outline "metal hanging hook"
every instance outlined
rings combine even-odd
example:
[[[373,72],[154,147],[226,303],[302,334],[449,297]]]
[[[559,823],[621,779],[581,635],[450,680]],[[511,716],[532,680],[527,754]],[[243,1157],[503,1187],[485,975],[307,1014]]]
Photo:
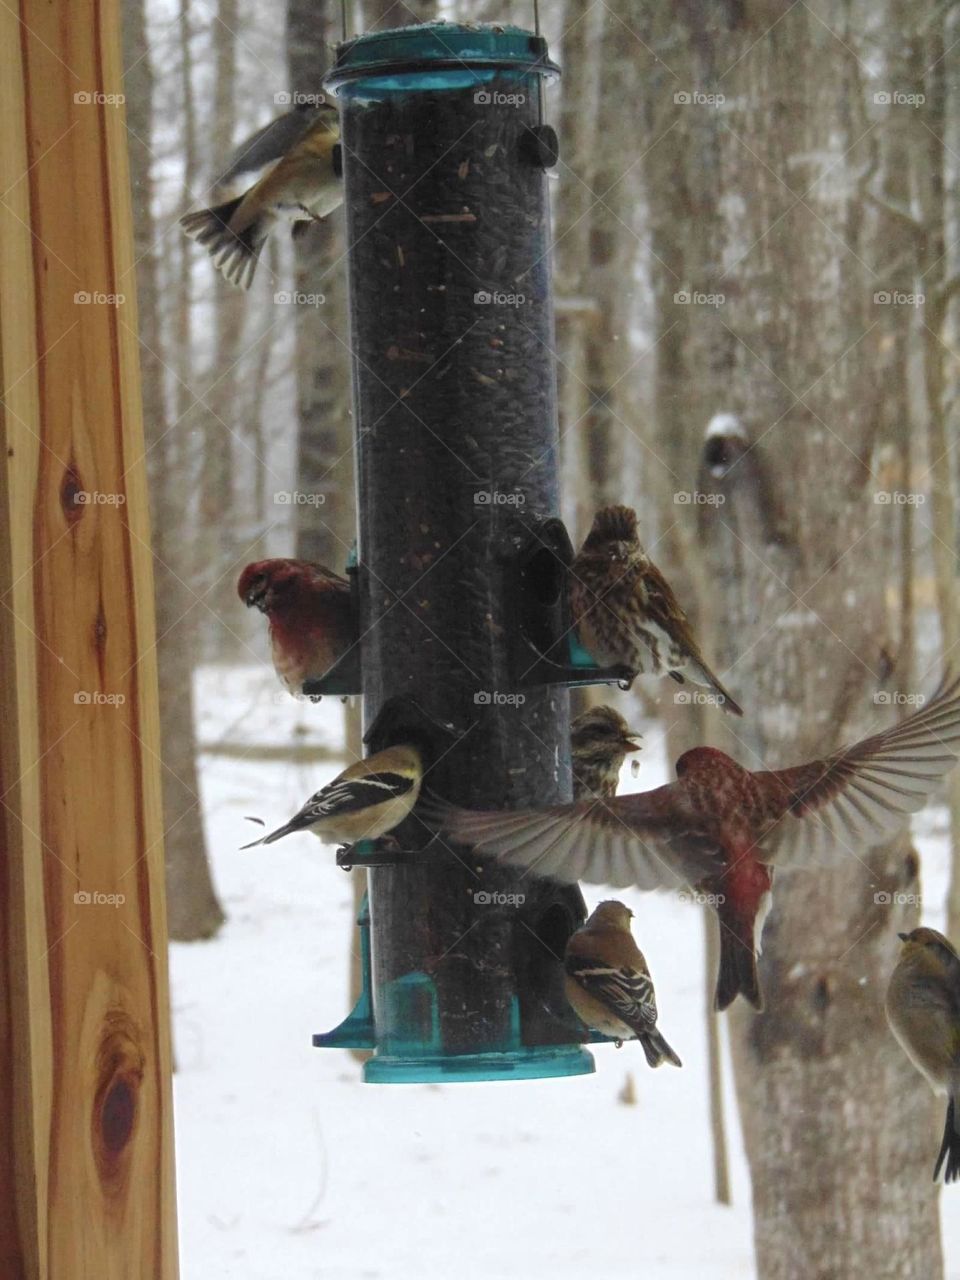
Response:
[[[544,121],[544,93],[543,74],[537,73],[537,82],[538,124],[542,126]],[[539,4],[539,0],[533,0],[534,20],[535,35],[539,41],[541,34]]]

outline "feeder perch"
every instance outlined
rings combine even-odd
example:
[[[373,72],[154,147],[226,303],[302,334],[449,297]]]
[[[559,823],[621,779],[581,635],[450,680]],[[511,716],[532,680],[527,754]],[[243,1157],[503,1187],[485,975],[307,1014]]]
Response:
[[[372,752],[406,740],[422,748],[428,790],[456,804],[475,808],[559,803],[570,799],[569,696],[563,684],[516,687],[510,650],[516,609],[508,601],[499,551],[519,509],[536,528],[560,509],[549,213],[545,170],[556,150],[538,110],[539,81],[557,74],[542,40],[521,29],[439,23],[371,33],[339,45],[327,85],[338,93],[341,111],[359,512],[358,628],[366,742]],[[344,850],[344,860],[368,866],[371,994],[375,1044],[363,1075],[374,1082],[493,1080],[580,1074],[594,1069],[562,999],[563,946],[585,915],[578,890],[449,848],[412,813],[392,834],[396,846]]]
[[[359,930],[361,955],[361,992],[353,1009],[346,1019],[330,1032],[323,1034],[314,1034],[312,1043],[315,1047],[349,1049],[372,1049],[376,1045],[373,1012],[370,953],[370,917],[368,899],[366,893],[362,899],[356,922]]]
[[[509,628],[512,687],[517,689],[539,685],[586,686],[613,682],[628,688],[634,674],[627,666],[600,667],[578,640],[570,615],[568,581],[575,554],[567,531],[561,519],[551,518],[527,522],[507,537],[502,558],[504,562],[504,592],[512,615]]]

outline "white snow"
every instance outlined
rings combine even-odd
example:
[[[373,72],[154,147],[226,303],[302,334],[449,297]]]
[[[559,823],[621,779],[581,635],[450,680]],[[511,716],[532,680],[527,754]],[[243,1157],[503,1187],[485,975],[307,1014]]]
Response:
[[[360,1083],[360,1066],[346,1052],[315,1050],[309,1037],[338,1023],[347,1011],[347,950],[354,940],[350,880],[333,865],[333,853],[308,834],[242,853],[237,848],[256,834],[244,816],[254,814],[275,826],[342,766],[334,761],[310,769],[208,755],[201,775],[214,873],[230,920],[216,941],[170,948],[176,1055],[175,1097],[182,1280],[450,1280],[581,1280],[585,1274],[623,1280],[752,1280],[749,1182],[728,1075],[726,1088],[734,1206],[713,1204],[706,1082],[705,993],[701,913],[667,895],[621,894],[636,912],[635,928],[656,982],[662,1030],[686,1065],[650,1071],[637,1045],[594,1047],[597,1075],[566,1080],[491,1085],[375,1086]],[[197,680],[201,739],[255,742],[299,741],[329,746],[341,740],[341,705],[334,699],[313,707],[275,696],[274,676],[263,668],[205,669]],[[930,809],[918,819],[928,902],[942,902],[946,871],[944,814]],[[623,771],[623,790],[647,789],[666,778],[662,734],[647,728],[639,778]],[[960,1214],[946,1219],[949,1275],[960,1277]],[[634,1076],[637,1106],[617,1101],[628,1072]],[[597,887],[586,894],[591,905],[608,895]]]
[[[730,412],[718,412],[712,416],[705,430],[705,439],[719,437],[740,439],[745,443],[749,443],[746,430],[741,420],[737,414]]]

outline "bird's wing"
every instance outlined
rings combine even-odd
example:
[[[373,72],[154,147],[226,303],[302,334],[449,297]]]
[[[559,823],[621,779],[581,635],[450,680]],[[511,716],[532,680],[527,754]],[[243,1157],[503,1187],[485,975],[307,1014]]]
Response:
[[[384,771],[367,774],[357,778],[338,778],[323,788],[307,801],[294,820],[300,826],[308,826],[325,818],[359,811],[408,794],[416,784],[416,778],[400,773]]]
[[[907,815],[923,807],[934,788],[960,757],[960,678],[946,677],[924,707],[890,728],[811,764],[753,775],[776,796],[771,817],[778,819],[762,843],[772,860],[782,865],[808,863],[818,859],[835,863],[851,852],[858,854],[906,825]]]
[[[675,638],[696,652],[696,648],[686,615],[679,603],[668,581],[655,565],[648,563],[643,571],[643,582],[647,592],[645,611],[649,619],[654,622],[668,635]]]
[[[589,994],[602,1003],[626,1024],[635,1029],[654,1029],[657,1019],[657,1010],[653,985],[649,975],[637,969],[626,966],[615,967],[589,954],[568,955],[565,960],[565,971]]]
[[[500,861],[526,868],[537,875],[569,882],[582,880],[619,887],[634,885],[645,891],[694,883],[720,869],[720,846],[685,809],[676,783],[649,792],[610,799],[595,799],[550,808],[513,811],[474,811],[433,803],[424,814],[455,841],[470,846],[481,855],[496,856]]]
[[[226,170],[216,179],[215,188],[218,192],[230,191],[242,182],[245,188],[268,165],[274,163],[289,152],[328,108],[310,106],[292,110],[272,120],[258,130],[237,147]]]

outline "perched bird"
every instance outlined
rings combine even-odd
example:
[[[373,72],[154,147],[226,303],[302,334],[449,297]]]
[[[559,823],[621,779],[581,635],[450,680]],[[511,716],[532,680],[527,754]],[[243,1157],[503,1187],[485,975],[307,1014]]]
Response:
[[[741,993],[758,1009],[762,1003],[755,961],[772,887],[772,864],[807,866],[819,855],[834,861],[892,834],[905,822],[905,815],[922,807],[935,784],[954,764],[960,751],[960,679],[946,679],[924,708],[887,730],[807,764],[773,771],[747,771],[722,751],[706,747],[686,751],[676,762],[677,781],[643,793],[521,811],[473,811],[432,804],[428,815],[454,840],[549,878],[652,889],[695,886],[716,910],[720,922],[721,952],[715,1004],[723,1010]]]
[[[346,652],[356,639],[349,582],[323,566],[305,561],[281,558],[258,561],[247,566],[240,575],[237,588],[240,599],[249,607],[256,607],[267,616],[274,664],[278,677],[291,693],[299,693],[305,680],[319,678]]]
[[[648,557],[638,539],[636,511],[624,506],[607,506],[596,513],[590,532],[570,568],[571,617],[586,648],[600,664],[626,666],[635,674],[664,673],[681,684],[687,679],[714,690],[723,708],[739,717],[743,712],[707,664],[695,640],[687,618],[668,582]]]
[[[945,1182],[960,1180],[960,956],[947,938],[935,930],[923,927],[898,935],[904,944],[899,961],[892,974],[886,997],[886,1012],[889,1024],[901,1046],[916,1068],[924,1074],[935,1091],[946,1095],[948,1100],[944,1132],[933,1175],[936,1182],[946,1161]]]
[[[630,928],[631,910],[618,901],[606,901],[599,904],[584,925],[569,938],[565,953],[565,989],[568,1001],[581,1021],[587,1026],[619,1041],[635,1038],[640,1042],[650,1067],[656,1068],[665,1060],[680,1068],[682,1062],[657,1029],[657,1010],[654,988],[645,959],[634,940]]]
[[[620,770],[627,754],[641,750],[640,735],[631,731],[622,716],[609,706],[597,706],[578,716],[571,725],[571,740],[574,800],[583,800],[595,797],[611,797],[616,795]]]
[[[340,137],[337,111],[332,107],[324,107],[309,127],[254,185],[245,192],[211,208],[186,214],[179,220],[184,232],[206,249],[225,278],[242,289],[248,289],[253,279],[261,249],[278,221],[302,224],[323,219],[342,203],[342,185],[334,169],[334,151]]]
[[[350,845],[364,839],[376,839],[390,832],[408,816],[416,803],[422,780],[422,760],[418,749],[408,745],[398,745],[356,762],[311,797],[291,820],[267,835],[242,848],[271,843],[297,831],[309,831],[328,844]]]

